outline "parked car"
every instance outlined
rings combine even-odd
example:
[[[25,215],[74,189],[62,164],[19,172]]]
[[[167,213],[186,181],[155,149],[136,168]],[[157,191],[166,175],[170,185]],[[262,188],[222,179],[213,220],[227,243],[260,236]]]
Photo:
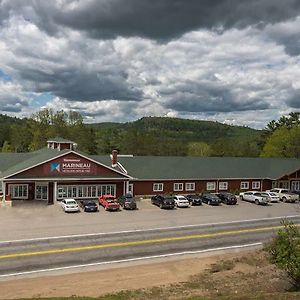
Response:
[[[221,200],[221,202],[226,204],[229,205],[233,205],[237,204],[237,199],[235,195],[231,193],[227,192],[223,192],[216,194]]]
[[[277,193],[280,198],[281,201],[285,202],[289,202],[293,203],[297,201],[299,198],[299,196],[295,194],[290,192],[286,189],[276,188],[272,188],[274,189],[268,190],[266,191],[269,192]]]
[[[121,206],[125,209],[129,209],[133,210],[137,209],[137,205],[135,200],[132,194],[128,193],[118,198],[118,201]]]
[[[280,200],[280,198],[278,194],[276,193],[265,191],[267,192],[263,192],[269,195],[268,196],[270,197],[270,202],[279,202]]]
[[[63,208],[64,212],[80,212],[80,209],[78,204],[75,199],[63,199],[61,202],[62,210]]]
[[[186,207],[184,208],[189,207],[190,207],[190,204],[188,200],[185,196],[181,195],[176,195],[172,197],[174,198],[176,207],[180,207],[181,208]]]
[[[186,196],[187,200],[189,201],[190,205],[202,205],[202,201],[200,196],[196,194],[190,194]]]
[[[116,198],[112,195],[102,195],[98,200],[100,205],[104,207],[105,210],[110,211],[116,211],[120,210],[120,205],[116,200]]]
[[[258,205],[260,204],[267,205],[271,200],[267,193],[263,192],[251,191],[246,191],[248,192],[244,192],[240,193],[240,199],[246,201],[253,202]]]
[[[156,195],[151,197],[151,203],[158,206],[162,209],[163,208],[168,208],[172,209],[175,208],[175,201],[173,197],[168,195]]]
[[[85,212],[97,212],[98,210],[98,206],[94,201],[90,200],[80,200],[80,205]]]
[[[202,202],[203,202],[209,205],[219,205],[221,204],[221,200],[217,195],[209,193],[203,193],[201,196]]]

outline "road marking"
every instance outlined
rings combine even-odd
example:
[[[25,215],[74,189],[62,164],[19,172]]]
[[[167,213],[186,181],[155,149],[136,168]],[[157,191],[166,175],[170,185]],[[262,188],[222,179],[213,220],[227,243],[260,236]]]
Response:
[[[205,253],[212,252],[220,251],[237,249],[262,246],[261,242],[256,243],[231,246],[214,248],[209,249],[192,251],[185,251],[181,252],[164,254],[160,255],[146,256],[127,259],[119,260],[109,261],[94,263],[85,264],[54,268],[44,269],[14,273],[0,275],[0,278],[11,277],[41,273],[57,271],[80,268],[97,266],[104,265],[116,264],[130,262],[146,260],[162,258],[177,256],[189,255]]]
[[[300,215],[292,215],[288,216],[284,216],[268,218],[253,219],[241,220],[230,221],[226,222],[206,223],[186,225],[166,227],[161,227],[146,229],[142,229],[128,230],[120,231],[106,232],[92,233],[80,234],[68,235],[47,237],[37,238],[22,239],[12,240],[0,241],[0,245],[3,244],[8,244],[24,242],[45,241],[59,239],[74,238],[100,236],[113,235],[131,233],[149,232],[161,230],[166,230],[179,229],[199,227],[213,226],[242,223],[248,223],[262,221],[268,221],[285,219],[298,218],[300,217]]]
[[[20,253],[16,253],[6,254],[0,255],[0,259],[6,259],[23,257],[27,257],[45,255],[63,253],[84,251],[91,250],[95,250],[111,248],[116,248],[141,245],[154,244],[168,242],[182,241],[194,239],[200,239],[218,237],[241,234],[268,231],[278,229],[284,227],[281,225],[278,226],[262,227],[234,230],[228,231],[224,231],[212,233],[201,234],[197,234],[181,236],[159,238],[146,240],[140,240],[124,242],[118,242],[86,246],[74,247],[55,249],[37,251]],[[300,226],[299,224],[295,226]]]

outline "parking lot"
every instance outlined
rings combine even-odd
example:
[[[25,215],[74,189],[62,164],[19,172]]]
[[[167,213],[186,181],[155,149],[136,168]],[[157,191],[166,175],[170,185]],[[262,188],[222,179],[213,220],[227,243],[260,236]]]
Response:
[[[133,230],[200,224],[217,223],[266,218],[291,216],[300,214],[300,205],[298,202],[294,204],[290,203],[273,203],[267,206],[259,206],[249,202],[238,201],[238,205],[230,206],[223,204],[219,206],[209,206],[205,204],[201,206],[193,206],[189,208],[179,208],[172,210],[164,210],[150,204],[150,200],[145,199],[137,202],[139,210],[132,211],[122,210],[115,212],[107,212],[101,206],[99,212],[93,213],[79,212],[81,213],[63,213],[59,202],[54,205],[46,205],[43,203],[23,203],[14,207],[1,207],[0,212],[1,224],[0,241],[46,237],[67,235],[97,233],[114,232]]]

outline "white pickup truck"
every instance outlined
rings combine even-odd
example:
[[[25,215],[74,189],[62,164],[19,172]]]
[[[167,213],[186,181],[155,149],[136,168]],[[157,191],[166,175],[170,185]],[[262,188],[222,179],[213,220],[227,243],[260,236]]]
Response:
[[[299,200],[299,195],[295,194],[294,194],[290,192],[286,189],[276,188],[272,188],[274,189],[268,190],[268,192],[272,192],[278,194],[278,197],[279,195],[281,201],[285,202],[289,202],[294,203],[298,200]]]

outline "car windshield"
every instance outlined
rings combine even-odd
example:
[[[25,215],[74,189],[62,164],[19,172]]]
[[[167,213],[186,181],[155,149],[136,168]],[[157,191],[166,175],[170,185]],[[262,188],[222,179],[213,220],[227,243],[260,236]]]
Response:
[[[277,195],[276,194],[271,192],[270,194],[269,192],[270,196],[276,196],[277,198]]]
[[[261,196],[268,197],[269,196],[268,193],[261,193]]]
[[[76,204],[78,203],[74,200],[70,200],[65,202],[67,203],[65,204]]]
[[[105,200],[109,203],[112,203],[116,201],[112,198],[109,198]]]
[[[178,198],[178,200],[186,200],[186,198],[182,196],[180,196],[176,198]]]

